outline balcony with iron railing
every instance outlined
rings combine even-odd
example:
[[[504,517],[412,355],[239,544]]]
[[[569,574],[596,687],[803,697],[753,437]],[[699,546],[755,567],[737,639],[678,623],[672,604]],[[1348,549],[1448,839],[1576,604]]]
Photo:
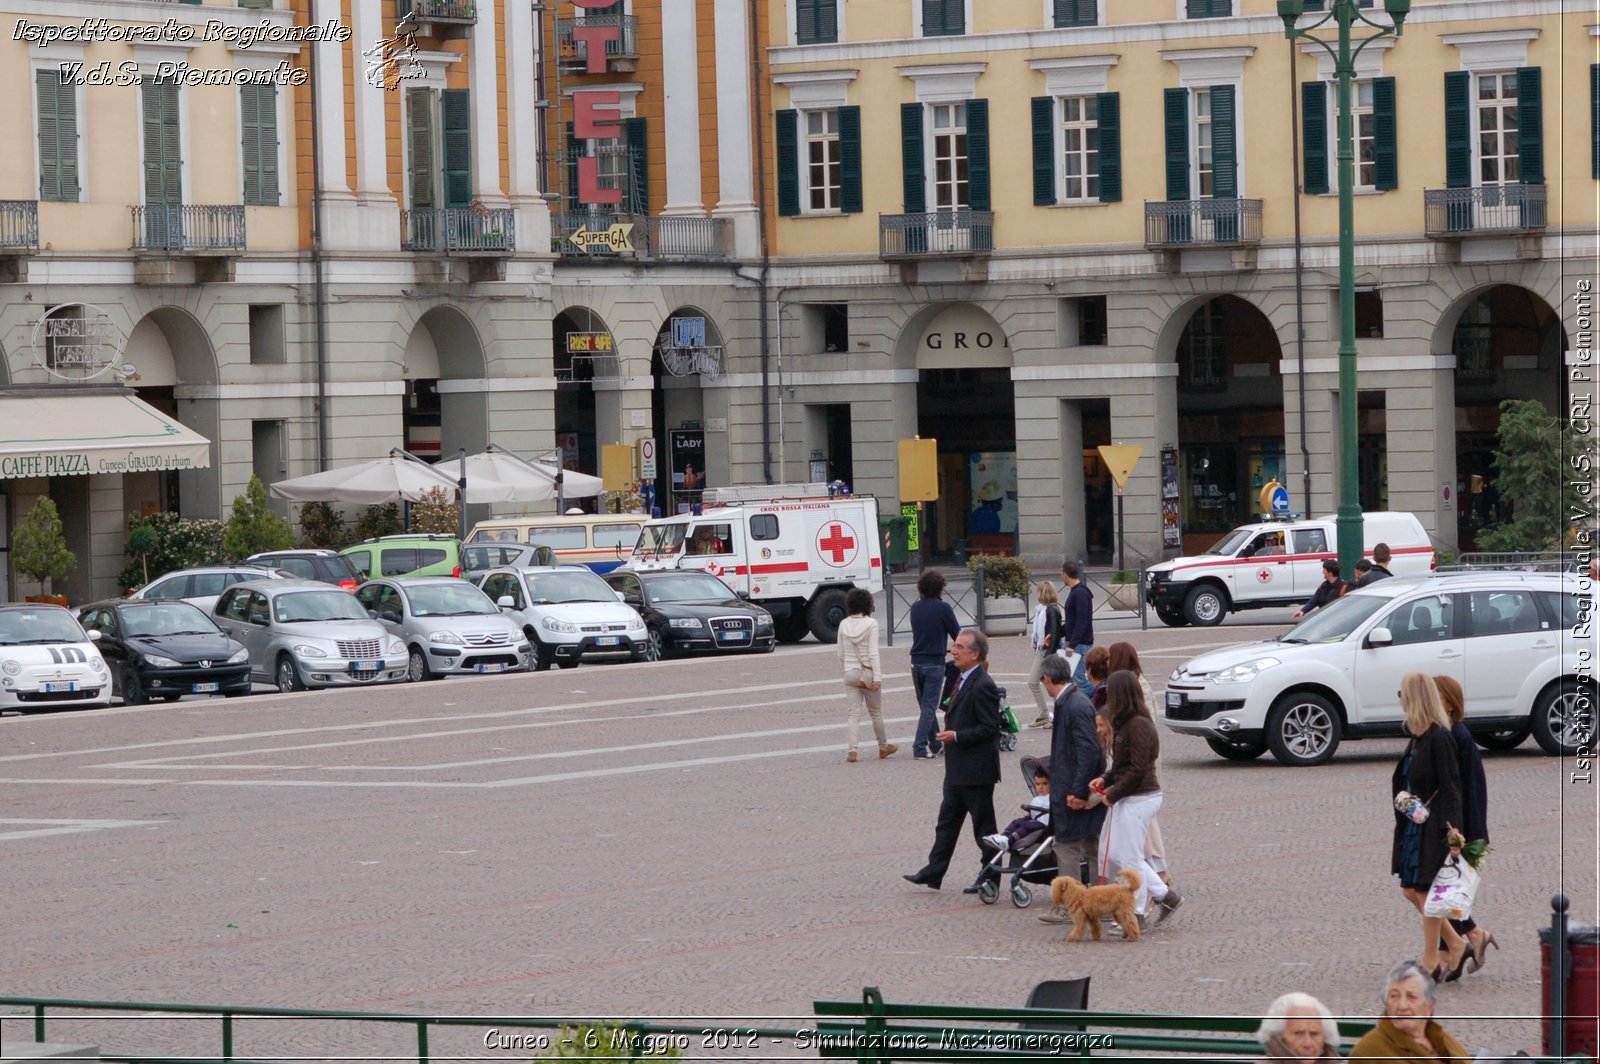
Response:
[[[0,201],[0,256],[38,251],[40,244],[39,233],[38,202],[33,200]]]
[[[620,14],[599,14],[556,19],[556,45],[559,61],[566,69],[581,70],[588,65],[588,42],[581,39],[574,33],[575,29],[587,27],[615,27],[619,30],[616,39],[604,42],[608,70],[622,72],[630,72],[636,69],[639,56],[638,45],[638,20],[636,16]]]
[[[886,259],[949,258],[969,258],[989,255],[993,250],[993,212],[959,209],[894,215],[879,215],[880,255]]]
[[[246,246],[245,209],[243,205],[139,205],[131,208],[133,227],[132,247],[135,251],[227,256],[244,250]]]
[[[658,216],[600,211],[574,211],[552,215],[552,249],[560,258],[593,260],[622,259],[691,262],[725,262],[733,258],[731,222],[727,219],[687,216]]]
[[[507,256],[516,249],[515,212],[509,208],[435,208],[402,210],[402,249],[408,251],[488,257]]]
[[[396,15],[403,24],[410,24],[418,36],[442,40],[465,35],[477,21],[476,3],[471,0],[396,0]]]
[[[1509,184],[1468,188],[1424,189],[1425,230],[1427,237],[1446,240],[1476,235],[1517,235],[1533,230],[1543,230],[1547,225],[1547,190],[1544,184]]]
[[[1145,202],[1146,247],[1153,249],[1179,249],[1201,247],[1223,248],[1259,245],[1262,239],[1262,201],[1254,199],[1208,198],[1209,199],[1149,201]]]

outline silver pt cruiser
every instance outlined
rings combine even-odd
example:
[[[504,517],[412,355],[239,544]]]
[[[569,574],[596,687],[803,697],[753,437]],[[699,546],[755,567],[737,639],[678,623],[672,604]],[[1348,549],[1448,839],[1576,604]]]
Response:
[[[407,678],[407,653],[405,644],[369,617],[352,594],[324,583],[298,580],[270,580],[239,583],[224,590],[213,611],[213,621],[248,650],[253,678],[274,684],[282,691],[403,681]]]

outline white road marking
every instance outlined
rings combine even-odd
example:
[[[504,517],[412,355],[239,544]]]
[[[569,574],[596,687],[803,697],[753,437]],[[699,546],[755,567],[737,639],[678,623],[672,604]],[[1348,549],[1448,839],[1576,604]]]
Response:
[[[0,841],[7,841],[139,826],[157,826],[165,821],[19,818],[0,818],[0,828],[9,825],[42,825],[37,827],[0,832]]]

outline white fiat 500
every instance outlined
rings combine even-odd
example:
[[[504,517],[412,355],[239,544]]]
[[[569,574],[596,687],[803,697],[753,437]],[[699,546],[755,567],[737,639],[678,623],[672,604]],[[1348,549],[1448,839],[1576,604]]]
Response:
[[[109,705],[111,690],[109,672],[91,637],[66,608],[48,604],[0,604],[0,709],[15,709],[25,712],[63,708],[91,708]]]

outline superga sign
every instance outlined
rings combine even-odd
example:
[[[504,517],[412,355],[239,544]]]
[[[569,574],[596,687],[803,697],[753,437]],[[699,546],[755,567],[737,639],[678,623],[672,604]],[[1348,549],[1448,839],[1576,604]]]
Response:
[[[574,111],[573,136],[577,139],[615,141],[621,138],[620,106],[622,94],[614,90],[576,90],[573,94]],[[621,24],[575,25],[571,31],[573,39],[586,45],[586,73],[603,73],[607,71],[606,42],[621,41]],[[614,205],[622,203],[621,188],[601,188],[599,181],[599,158],[592,156],[580,156],[577,160],[578,202],[587,205]],[[616,0],[573,0],[576,7],[585,11],[613,7]]]

